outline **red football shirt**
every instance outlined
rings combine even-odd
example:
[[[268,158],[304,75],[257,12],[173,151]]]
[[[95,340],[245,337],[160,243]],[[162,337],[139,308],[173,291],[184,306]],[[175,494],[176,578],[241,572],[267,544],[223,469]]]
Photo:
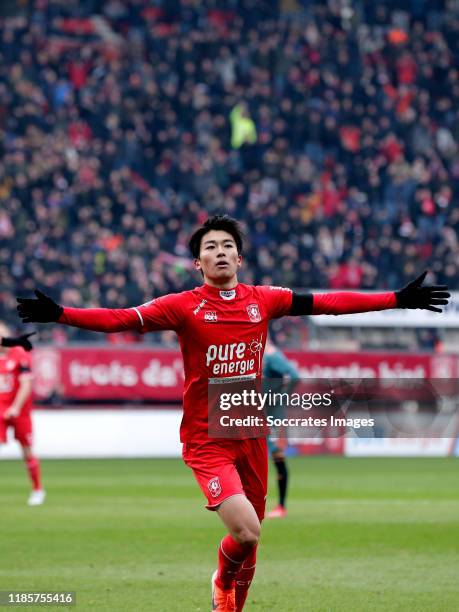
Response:
[[[208,440],[207,430],[208,382],[215,379],[253,375],[258,378],[262,376],[262,360],[270,320],[289,314],[292,301],[292,291],[286,288],[238,284],[234,290],[223,290],[205,285],[190,291],[163,296],[135,309],[139,317],[142,332],[169,329],[177,331],[184,363],[185,382],[183,407],[184,411],[180,432],[181,442]]]
[[[21,347],[13,347],[5,351],[0,353],[0,414],[9,408],[15,397],[19,387],[19,377],[22,372],[31,370],[31,356]],[[30,397],[25,403],[21,411],[23,413],[30,409],[32,401]]]
[[[184,412],[181,428],[181,438],[183,442],[207,440],[208,382],[213,379],[246,376],[261,377],[263,356],[269,320],[290,314],[292,302],[292,291],[286,288],[267,286],[251,286],[240,284],[231,290],[222,290],[206,285],[178,294],[169,294],[137,307],[122,309],[82,309],[65,307],[59,319],[60,323],[108,333],[136,329],[141,332],[171,329],[178,333],[184,364],[185,375]],[[393,291],[379,294],[339,293],[313,295],[312,314],[342,314],[364,312],[394,308],[398,305]]]

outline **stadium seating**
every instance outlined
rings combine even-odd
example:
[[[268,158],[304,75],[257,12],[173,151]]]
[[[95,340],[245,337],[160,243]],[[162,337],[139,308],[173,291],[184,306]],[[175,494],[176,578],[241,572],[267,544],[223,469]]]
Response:
[[[16,325],[14,295],[27,293],[37,285],[67,305],[120,307],[140,303],[166,292],[186,289],[200,282],[191,272],[186,235],[209,213],[224,210],[244,221],[250,246],[241,280],[300,287],[396,288],[428,266],[439,283],[459,286],[459,209],[453,205],[459,189],[459,96],[457,3],[413,1],[410,14],[396,9],[397,3],[351,3],[352,8],[319,1],[287,3],[294,12],[283,12],[283,3],[235,0],[224,3],[183,1],[169,2],[68,2],[49,0],[0,20],[0,317]]]

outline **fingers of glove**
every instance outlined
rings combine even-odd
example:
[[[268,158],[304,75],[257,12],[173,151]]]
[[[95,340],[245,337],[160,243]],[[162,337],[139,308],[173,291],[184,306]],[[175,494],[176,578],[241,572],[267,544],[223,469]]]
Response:
[[[427,297],[449,298],[451,295],[448,291],[440,290],[435,289],[431,287],[422,287],[417,290],[415,295],[417,295]]]
[[[34,312],[34,310],[26,307],[22,307],[18,306],[17,309],[20,317],[21,316],[26,316]]]
[[[22,323],[28,323],[37,322],[35,318],[31,318],[30,316],[24,315],[20,315],[22,320]]]
[[[35,309],[38,307],[42,307],[42,305],[38,300],[34,299],[29,299],[31,300],[24,300],[21,302],[17,303],[17,308],[20,308]]]
[[[442,299],[433,298],[429,299],[428,303],[433,304],[443,305],[447,305],[448,304],[448,300],[446,299]]]
[[[446,299],[451,297],[451,295],[449,292],[437,291],[432,291],[428,293],[433,297]]]
[[[448,286],[446,285],[429,285],[424,288],[431,290],[432,291],[443,291],[448,292]]]
[[[26,341],[32,336],[37,334],[37,331],[35,331],[30,333],[22,335],[21,338],[22,338]]]
[[[434,312],[441,313],[443,312],[442,309],[434,307],[435,306],[426,306],[422,309],[428,310]]]
[[[28,317],[39,318],[40,313],[36,311],[33,309],[21,309],[23,310],[18,310],[18,313],[19,317],[23,318],[24,317]]]
[[[26,298],[16,298],[19,305],[32,305],[37,303],[37,301],[36,299]]]

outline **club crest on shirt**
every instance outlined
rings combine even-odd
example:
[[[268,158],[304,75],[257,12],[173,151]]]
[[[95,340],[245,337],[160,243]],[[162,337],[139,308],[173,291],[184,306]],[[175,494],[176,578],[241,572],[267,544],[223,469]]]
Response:
[[[216,498],[217,497],[221,494],[222,490],[221,485],[218,476],[210,479],[207,484],[208,489],[212,497]]]
[[[217,313],[214,311],[205,311],[204,314],[204,321],[209,322],[217,322]]]
[[[251,304],[246,307],[249,318],[253,323],[261,321],[261,316],[259,310],[258,304]]]

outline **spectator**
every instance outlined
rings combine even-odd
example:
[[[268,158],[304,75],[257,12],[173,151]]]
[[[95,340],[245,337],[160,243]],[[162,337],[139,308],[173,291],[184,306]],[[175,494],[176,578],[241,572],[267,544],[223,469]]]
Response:
[[[28,292],[37,283],[61,301],[70,288],[77,288],[70,301],[80,306],[141,303],[163,293],[190,288],[183,237],[206,216],[222,209],[244,220],[257,251],[252,253],[242,281],[313,287],[401,287],[413,274],[413,268],[431,267],[436,282],[459,286],[458,214],[453,204],[459,193],[458,141],[459,137],[458,12],[456,3],[446,3],[443,13],[427,2],[424,10],[408,15],[399,1],[376,6],[360,2],[343,11],[339,2],[309,1],[296,15],[283,16],[277,3],[227,2],[215,10],[213,1],[178,0],[174,12],[166,2],[93,2],[64,5],[58,0],[32,3],[28,16],[6,17],[0,24],[0,317],[14,323],[14,295]],[[106,22],[103,35],[94,27],[91,10]]]

